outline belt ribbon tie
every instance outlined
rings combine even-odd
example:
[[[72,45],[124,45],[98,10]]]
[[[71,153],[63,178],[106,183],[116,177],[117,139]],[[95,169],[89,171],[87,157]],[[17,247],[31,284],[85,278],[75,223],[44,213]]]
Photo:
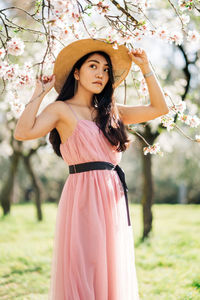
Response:
[[[69,174],[83,172],[93,170],[103,169],[114,170],[117,172],[123,187],[125,197],[126,207],[127,212],[128,226],[131,226],[130,216],[128,202],[128,188],[126,184],[125,178],[125,174],[122,168],[118,165],[113,165],[113,164],[109,162],[99,161],[91,161],[93,162],[89,162],[72,165],[69,165]]]

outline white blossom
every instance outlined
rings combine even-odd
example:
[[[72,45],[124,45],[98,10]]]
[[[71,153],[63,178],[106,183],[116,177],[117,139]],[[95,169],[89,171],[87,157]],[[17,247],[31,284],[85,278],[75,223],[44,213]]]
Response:
[[[2,47],[0,50],[0,58],[4,58],[6,52],[4,48]]]
[[[15,37],[13,38],[9,41],[7,43],[7,49],[8,53],[15,56],[19,56],[19,55],[23,54],[25,45],[24,46],[24,42],[19,38]]]
[[[179,102],[181,103],[175,104],[174,105],[170,107],[170,110],[176,113],[183,113],[185,111],[186,107],[186,103],[183,101]]]
[[[167,41],[169,40],[169,33],[167,29],[161,26],[161,27],[158,28],[155,32],[156,36],[161,39]]]
[[[180,15],[180,17],[184,25],[188,24],[190,21],[190,16],[185,14],[181,14],[183,15]]]
[[[21,115],[25,107],[24,103],[22,103],[17,97],[13,98],[15,97],[11,98],[12,100],[10,102],[11,110],[15,118],[19,118]]]
[[[167,131],[169,131],[173,129],[175,125],[174,122],[174,118],[170,112],[169,113],[160,117],[161,122],[162,126],[166,127],[167,129]]]
[[[153,144],[151,147],[151,145],[147,147],[145,147],[143,148],[144,154],[145,155],[149,154],[147,153],[154,154],[158,154],[162,156],[163,156],[163,152],[161,150],[160,152],[160,147],[159,143],[157,143]]]
[[[189,30],[188,32],[187,39],[189,42],[199,42],[200,40],[200,34],[195,30],[191,30],[193,31]]]
[[[179,120],[193,128],[195,128],[199,126],[200,124],[200,120],[195,114],[194,116],[182,114],[178,114],[178,120]]]
[[[171,33],[170,36],[170,42],[174,42],[176,46],[177,45],[181,45],[183,41],[183,35],[182,33],[178,31],[175,31]]]
[[[187,10],[191,10],[192,8],[192,3],[193,5],[192,1],[193,2],[192,0],[178,0],[178,4],[181,11]]]

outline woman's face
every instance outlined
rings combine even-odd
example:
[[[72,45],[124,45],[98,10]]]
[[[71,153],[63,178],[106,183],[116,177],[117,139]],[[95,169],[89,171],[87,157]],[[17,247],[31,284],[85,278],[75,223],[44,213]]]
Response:
[[[77,69],[74,73],[78,75],[78,84],[80,85],[89,91],[96,94],[101,93],[104,88],[106,85],[109,79],[109,69],[107,61],[102,55],[98,54],[93,54],[84,62],[79,71]],[[98,81],[102,83],[100,84],[94,83]]]

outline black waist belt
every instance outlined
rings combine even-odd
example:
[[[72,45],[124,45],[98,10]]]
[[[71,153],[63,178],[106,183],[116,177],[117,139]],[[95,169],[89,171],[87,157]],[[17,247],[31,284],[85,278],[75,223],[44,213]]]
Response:
[[[128,201],[128,194],[127,196],[128,189],[125,180],[125,174],[121,167],[118,165],[113,165],[112,163],[103,161],[91,161],[93,162],[89,162],[72,165],[69,165],[69,174],[83,172],[93,170],[105,170],[105,169],[109,170],[113,170],[117,171],[119,177],[121,181],[124,191],[126,204],[127,216],[128,222],[128,226],[131,226],[129,210]]]

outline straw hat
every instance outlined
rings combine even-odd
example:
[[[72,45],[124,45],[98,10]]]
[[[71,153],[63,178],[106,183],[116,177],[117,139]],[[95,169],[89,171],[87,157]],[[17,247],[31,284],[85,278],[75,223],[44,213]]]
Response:
[[[97,51],[103,51],[107,53],[110,57],[112,64],[113,68],[114,82],[113,87],[116,88],[125,78],[128,74],[132,64],[132,61],[128,54],[129,49],[123,45],[119,45],[118,49],[114,49],[112,44],[107,43],[104,39],[92,39],[82,39],[71,43],[60,51],[55,61],[53,73],[56,75],[56,80],[54,86],[55,90],[60,94],[61,89],[64,84],[66,79],[75,63],[83,56],[90,52]]]

